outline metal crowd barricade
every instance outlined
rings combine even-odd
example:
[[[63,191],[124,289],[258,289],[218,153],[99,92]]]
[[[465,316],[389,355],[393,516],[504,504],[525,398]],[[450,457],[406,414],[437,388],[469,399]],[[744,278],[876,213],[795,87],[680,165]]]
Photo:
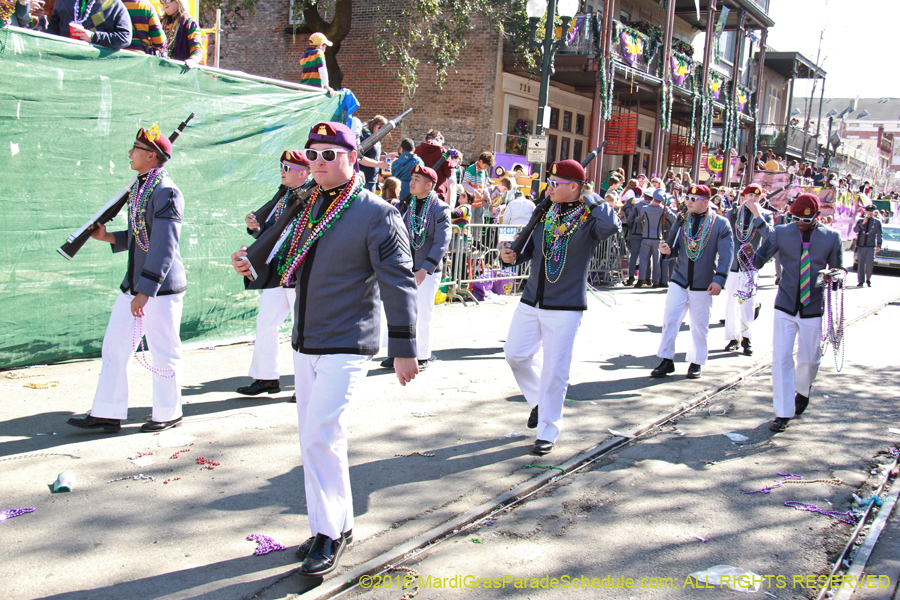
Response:
[[[473,293],[472,288],[474,284],[502,281],[507,285],[511,285],[511,289],[503,291],[508,295],[520,291],[530,272],[530,261],[518,266],[504,265],[500,259],[499,248],[500,228],[521,230],[523,226],[516,226],[497,224],[469,224],[464,226],[453,226],[450,248],[445,260],[445,274],[449,272],[449,278],[445,275],[442,285],[449,285],[448,299],[462,301],[465,305],[468,298],[477,304],[478,300]]]
[[[617,285],[623,283],[627,277],[629,252],[624,234],[619,232],[600,243],[596,248],[589,267],[588,276],[588,284],[606,284]]]

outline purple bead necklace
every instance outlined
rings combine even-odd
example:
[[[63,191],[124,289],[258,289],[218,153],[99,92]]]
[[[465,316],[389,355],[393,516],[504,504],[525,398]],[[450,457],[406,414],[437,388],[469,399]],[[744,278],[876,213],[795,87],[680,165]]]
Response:
[[[36,511],[34,507],[26,507],[24,508],[8,509],[0,511],[0,522],[8,520],[29,513]]]
[[[135,317],[135,325],[133,337],[133,348],[136,348],[135,353],[136,361],[154,374],[164,378],[172,378],[176,375],[174,369],[159,369],[149,364],[145,356],[146,350],[146,345],[144,341],[143,317]],[[140,355],[136,352],[140,349]]]
[[[260,534],[251,534],[246,538],[250,541],[257,541],[257,546],[253,553],[255,555],[264,555],[274,551],[286,550],[286,546],[283,545],[274,541],[272,537]]]

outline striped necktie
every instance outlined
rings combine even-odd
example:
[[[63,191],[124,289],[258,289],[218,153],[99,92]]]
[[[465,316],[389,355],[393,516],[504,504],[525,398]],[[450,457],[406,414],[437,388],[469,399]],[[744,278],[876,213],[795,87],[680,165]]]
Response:
[[[800,299],[801,305],[805,306],[809,304],[811,293],[811,273],[809,251],[810,242],[804,242],[802,246],[801,259],[800,282]]]

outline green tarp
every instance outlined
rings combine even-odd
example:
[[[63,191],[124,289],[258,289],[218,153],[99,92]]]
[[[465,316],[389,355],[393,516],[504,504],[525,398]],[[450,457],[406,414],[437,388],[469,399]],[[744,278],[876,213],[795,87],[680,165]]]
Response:
[[[128,155],[138,128],[156,124],[168,136],[191,112],[196,116],[176,143],[167,169],[186,201],[181,247],[188,279],[181,333],[183,341],[228,340],[252,335],[259,293],[246,291],[230,265],[230,253],[253,239],[245,233],[244,216],[270,199],[279,185],[279,158],[282,150],[302,147],[311,124],[340,117],[341,93],[329,98],[321,92],[291,89],[216,70],[186,70],[178,63],[124,51],[114,52],[67,40],[13,28],[0,57],[0,289],[0,368],[98,354],[110,311],[126,270],[127,253],[111,254],[109,245],[90,239],[70,263],[55,250],[132,179]],[[125,209],[108,227],[112,231],[126,229]]]

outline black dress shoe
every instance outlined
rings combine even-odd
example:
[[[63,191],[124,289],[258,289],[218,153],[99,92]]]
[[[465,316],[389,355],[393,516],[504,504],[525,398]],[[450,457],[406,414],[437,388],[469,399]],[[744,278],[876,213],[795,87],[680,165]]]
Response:
[[[691,379],[699,379],[701,376],[701,366],[695,363],[690,363],[686,376],[686,378]]]
[[[239,387],[236,392],[243,395],[254,396],[263,393],[267,393],[271,394],[280,392],[280,381],[276,379],[277,380],[254,380],[250,385]]]
[[[160,432],[180,425],[182,421],[182,417],[178,417],[177,419],[161,422],[150,421],[143,424],[140,429],[141,432]]]
[[[298,560],[302,561],[306,559],[316,538],[315,536],[309,538],[299,546],[296,552],[296,556]],[[352,530],[343,533],[343,537],[347,546],[349,546],[353,541],[353,534]]]
[[[394,360],[392,357],[388,357],[379,364],[383,368],[393,368],[394,366]]]
[[[872,285],[871,282],[867,282],[867,287],[870,287],[871,289]]]
[[[429,363],[430,362],[426,359],[427,360],[417,360],[418,370],[421,372],[428,369]]]
[[[651,288],[658,288],[662,287],[662,284],[659,282],[653,282],[651,286]]]
[[[790,419],[788,418],[784,418],[778,417],[770,424],[769,429],[774,432],[783,432],[788,428]]]
[[[630,277],[625,281],[624,285],[627,286],[632,286],[634,283],[634,278],[632,277]]]
[[[542,440],[535,440],[532,451],[533,454],[538,455],[544,455],[550,453],[552,450],[554,445],[553,442]]]
[[[857,285],[857,287],[864,287],[864,282],[859,282]]]
[[[537,427],[539,420],[539,407],[535,406],[531,411],[529,417],[527,421],[527,428],[531,429],[535,429]]]
[[[294,393],[289,401],[289,403],[297,403],[296,393]]]
[[[752,356],[753,354],[751,343],[751,340],[748,338],[743,338],[741,343],[743,350],[743,354],[747,356]]]
[[[733,352],[738,350],[739,346],[739,344],[737,340],[731,340],[727,345],[724,350],[726,352]]]
[[[311,545],[307,556],[300,568],[300,574],[310,576],[322,576],[328,574],[336,569],[341,555],[347,543],[342,535],[338,540],[334,540],[322,534],[318,534]]]
[[[803,395],[799,393],[795,393],[795,416],[798,417],[802,415],[807,408],[809,404],[809,397]]]
[[[642,280],[638,280],[636,284],[635,285],[636,288],[640,288],[646,285],[649,285],[649,281]]]
[[[669,374],[674,373],[675,369],[674,362],[670,359],[663,359],[661,363],[651,372],[651,377],[658,378],[663,378]]]
[[[67,423],[76,427],[84,429],[98,429],[102,428],[104,431],[112,433],[120,431],[122,422],[118,419],[96,418],[89,414],[82,418],[72,418],[68,419]]]

